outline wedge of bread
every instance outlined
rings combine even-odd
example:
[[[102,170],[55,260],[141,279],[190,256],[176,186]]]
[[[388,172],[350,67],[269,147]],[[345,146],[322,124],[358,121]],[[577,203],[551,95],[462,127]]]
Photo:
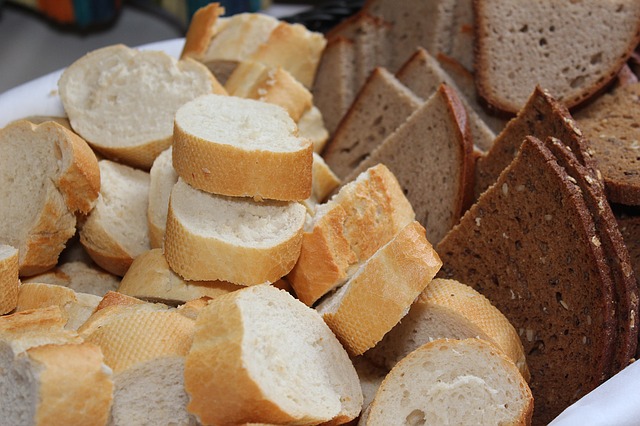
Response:
[[[303,200],[309,197],[311,190],[313,146],[310,142],[298,137],[296,125],[284,109],[275,105],[248,99],[215,95],[201,97],[185,104],[176,112],[173,153],[173,165],[179,176],[192,186],[207,192],[223,195],[253,197],[257,199],[294,200]]]
[[[18,250],[14,247],[0,244],[0,294],[2,294],[2,298],[0,298],[0,315],[4,315],[14,310],[16,306],[18,298],[18,291],[20,283],[19,276],[19,259]]]
[[[310,214],[314,214],[318,204],[323,202],[331,193],[339,187],[340,181],[319,154],[314,153],[313,158],[312,181],[312,193],[310,198],[304,201],[304,204],[307,208]]]
[[[75,233],[76,221],[74,213],[88,213],[95,204],[100,186],[99,170],[95,156],[85,141],[64,127],[51,121],[38,125],[22,120],[0,129],[0,174],[3,178],[4,185],[0,185],[0,197],[3,201],[0,206],[0,243],[11,245],[19,250],[20,275],[34,275],[54,267],[65,244]]]
[[[172,190],[167,221],[164,252],[171,269],[187,280],[205,281],[220,280],[243,285],[252,285],[277,281],[292,269],[299,255],[306,210],[302,204],[271,201],[258,203],[244,198],[219,196],[203,192],[191,187],[180,179]]]
[[[159,155],[154,162],[149,173],[149,200],[147,216],[149,231],[150,246],[153,248],[161,248],[163,244],[170,195],[173,187],[178,180],[178,175],[173,167],[172,160],[172,146]]]
[[[313,106],[303,114],[297,124],[300,137],[307,139],[312,142],[314,152],[319,153],[322,151],[329,138],[329,132],[327,128],[321,111],[317,106]]]
[[[92,262],[90,264],[80,261],[72,261],[60,264],[55,268],[47,272],[27,278],[22,280],[23,283],[44,283],[67,287],[79,293],[86,293],[102,297],[109,291],[113,291],[117,289],[120,283],[120,277],[107,272],[100,268]]]
[[[362,394],[356,372],[346,352],[318,314],[282,290],[263,285],[250,287],[215,299],[198,315],[193,344],[186,359],[185,372],[185,385],[190,397],[188,408],[203,424],[241,424],[246,422],[313,424],[332,421],[336,424],[344,423],[356,417],[361,410]],[[216,404],[211,404],[211,396],[215,396]]]
[[[178,62],[164,52],[138,51],[122,45],[115,45],[93,51],[75,62],[64,71],[58,85],[61,100],[74,130],[106,157],[123,161],[133,166],[149,169],[157,156],[171,144],[173,120],[174,114],[182,104],[201,95],[224,92],[211,73],[202,64],[189,59]],[[152,90],[160,85],[164,90]]]

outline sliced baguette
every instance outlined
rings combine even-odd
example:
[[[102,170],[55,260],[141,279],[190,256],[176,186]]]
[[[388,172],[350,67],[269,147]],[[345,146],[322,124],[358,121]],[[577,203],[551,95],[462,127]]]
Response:
[[[314,153],[313,157],[312,184],[312,192],[311,197],[303,202],[308,211],[312,215],[314,214],[318,204],[324,201],[333,191],[339,187],[340,181],[320,155]]]
[[[322,113],[318,107],[313,106],[303,114],[297,124],[300,137],[310,140],[312,143],[314,152],[319,153],[323,150],[325,145],[329,138],[329,132],[326,126]]]
[[[18,291],[20,283],[19,276],[19,257],[18,250],[11,246],[0,244],[0,293],[2,296],[0,299],[0,315],[4,315],[14,310],[17,304],[18,296]]]
[[[147,216],[149,231],[150,244],[151,248],[162,248],[163,242],[166,227],[166,223],[170,194],[173,187],[178,180],[178,175],[173,167],[172,160],[172,146],[159,155],[154,162],[149,175],[149,200]]]
[[[109,291],[116,290],[120,283],[120,277],[107,272],[100,268],[92,262],[89,264],[82,261],[73,261],[60,264],[55,268],[47,272],[27,278],[22,280],[23,283],[44,283],[67,287],[79,293],[86,293],[102,297]]]
[[[45,308],[27,310],[0,317],[0,341],[9,345],[14,354],[21,353],[32,347],[50,344],[78,344],[83,342],[76,331],[64,328],[67,321],[67,317],[59,306],[51,305]]]

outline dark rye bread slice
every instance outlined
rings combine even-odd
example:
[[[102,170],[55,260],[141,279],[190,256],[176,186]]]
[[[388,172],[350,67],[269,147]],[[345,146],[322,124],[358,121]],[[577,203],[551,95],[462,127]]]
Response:
[[[508,166],[516,155],[521,144],[525,137],[530,135],[544,141],[549,136],[558,138],[570,147],[580,163],[593,169],[593,161],[590,157],[582,133],[566,108],[558,102],[544,89],[536,87],[524,107],[515,118],[510,121],[502,132],[498,135],[489,151],[478,159],[476,166],[475,195],[477,197],[492,184],[496,181],[502,170]]]
[[[605,183],[605,188],[609,201],[627,205],[640,205],[640,83],[636,83],[617,88],[613,93],[604,95],[586,108],[575,115],[576,119],[587,140],[588,148],[593,152],[593,156],[598,168],[601,172]]]
[[[638,285],[640,285],[640,258],[640,211],[636,211],[633,215],[626,213],[616,213],[616,218],[619,228],[627,247]],[[638,350],[636,356],[636,357],[640,356],[640,350]]]
[[[384,163],[396,177],[405,194],[413,207],[418,221],[425,227],[427,238],[434,246],[457,223],[465,210],[469,207],[473,194],[474,159],[473,148],[466,111],[454,89],[442,84],[437,91],[366,159],[345,179],[344,183],[354,180],[359,174],[375,164]]]
[[[638,328],[637,324],[638,306],[638,288],[630,256],[611,209],[605,195],[603,183],[596,177],[594,172],[581,165],[568,147],[562,142],[555,138],[548,138],[545,142],[547,148],[552,152],[560,166],[564,169],[580,188],[586,204],[593,218],[597,236],[597,243],[601,244],[614,286],[617,320],[617,341],[613,364],[613,374],[627,366],[635,356],[638,340]]]
[[[437,90],[440,84],[444,83],[453,88],[457,91],[468,115],[473,142],[479,150],[484,151],[488,150],[495,139],[495,135],[478,115],[470,105],[468,100],[461,93],[455,82],[451,78],[440,66],[436,60],[423,48],[418,48],[408,61],[399,69],[395,77],[415,94],[423,100],[429,99]]]
[[[600,384],[610,375],[615,341],[616,324],[613,285],[609,276],[605,274],[606,262],[601,244],[594,243],[597,237],[592,218],[580,190],[542,142],[532,137],[526,137],[516,158],[462,218],[459,224],[436,246],[444,264],[439,277],[452,278],[470,285],[484,295],[509,319],[521,336],[531,374],[530,385],[535,399],[534,424],[546,424],[572,403]]]
[[[365,85],[359,93],[331,139],[326,145],[323,156],[327,164],[336,175],[341,179],[345,177],[363,160],[391,133],[407,119],[421,104],[421,100],[384,68],[376,68],[371,74]]]
[[[491,0],[475,0],[474,5],[476,24],[475,68],[478,93],[490,104],[499,110],[514,113],[520,110],[535,86],[540,85],[548,89],[570,109],[590,97],[612,80],[627,60],[640,40],[640,2],[636,0],[592,0],[570,1],[542,0],[533,1]]]

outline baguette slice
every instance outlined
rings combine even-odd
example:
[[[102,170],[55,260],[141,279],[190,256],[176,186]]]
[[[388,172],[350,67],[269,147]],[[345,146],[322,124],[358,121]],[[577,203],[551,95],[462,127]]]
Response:
[[[352,277],[335,293],[329,296],[318,305],[317,310],[348,351],[351,356],[360,355],[377,344],[407,313],[412,303],[431,281],[442,265],[439,257],[425,236],[425,229],[415,221],[401,230],[392,240],[382,247],[356,271]]]
[[[80,241],[89,255],[99,266],[116,275],[123,276],[136,256],[150,249],[149,232],[147,217],[149,198],[149,173],[106,160],[99,161],[101,177],[101,192],[97,204],[80,229]]]
[[[303,114],[297,124],[300,137],[307,139],[312,142],[314,152],[319,153],[322,151],[329,138],[329,131],[325,125],[325,121],[321,111],[317,106],[313,106]]]
[[[19,276],[19,259],[18,250],[11,246],[0,244],[0,293],[2,296],[0,299],[0,315],[6,314],[14,310],[17,304],[18,296],[18,291],[20,283]]]
[[[100,187],[99,171],[95,156],[85,141],[64,127],[51,121],[36,125],[22,119],[0,129],[0,175],[4,178],[0,190],[0,218],[0,243],[11,245],[19,250],[20,275],[35,275],[54,266],[66,242],[74,235],[76,223],[75,212],[88,213],[94,206]]]
[[[166,230],[166,223],[170,194],[173,187],[178,180],[178,175],[173,167],[172,160],[172,156],[173,148],[171,147],[159,155],[154,162],[149,175],[150,179],[149,186],[149,202],[147,216],[149,231],[150,244],[151,248],[161,248]]]
[[[205,66],[191,59],[178,61],[163,52],[134,50],[122,45],[114,45],[93,51],[76,61],[63,72],[58,85],[61,100],[74,130],[106,157],[119,160],[136,167],[149,169],[157,156],[171,145],[174,114],[182,104],[201,95],[225,92]],[[163,90],[152,90],[161,86]]]
[[[309,197],[311,190],[313,147],[311,143],[298,137],[296,125],[283,108],[275,105],[248,99],[215,95],[201,97],[182,106],[176,114],[175,121],[173,156],[173,166],[180,177],[193,187],[218,195],[253,197],[257,199],[271,199],[287,201],[303,200]]]
[[[276,281],[292,269],[299,255],[306,210],[302,204],[271,201],[257,203],[248,199],[217,196],[194,189],[180,179],[173,189],[170,201],[164,252],[171,269],[187,280],[207,281],[212,280],[221,280],[243,285],[252,285]]]
[[[534,402],[529,388],[512,361],[490,344],[480,339],[453,340],[439,339],[421,346],[397,364],[382,383],[370,407],[366,425],[426,424],[473,424],[528,425],[531,421]]]
[[[64,328],[67,321],[66,316],[59,306],[51,305],[45,308],[27,310],[0,317],[0,341],[4,344],[8,344],[15,355],[21,353],[32,347],[50,344],[77,344],[82,343],[82,339],[78,335],[76,331]]]
[[[36,275],[22,280],[23,283],[43,283],[66,287],[79,293],[86,293],[102,297],[109,291],[116,290],[120,283],[120,278],[103,270],[96,265],[89,258],[90,264],[79,261],[66,262],[51,270],[42,274]]]
[[[362,402],[362,395],[356,372],[344,349],[317,313],[281,290],[262,285],[250,287],[214,299],[198,316],[193,344],[186,359],[185,372],[185,385],[190,397],[188,408],[204,424],[239,424],[248,422],[314,424],[331,421],[335,424],[345,423],[358,415]],[[217,403],[211,405],[212,396]]]
[[[307,207],[308,212],[313,215],[319,203],[323,202],[331,193],[339,187],[340,181],[330,168],[328,166],[322,157],[314,152],[313,156],[312,187],[312,193],[310,198],[305,200],[303,204]]]

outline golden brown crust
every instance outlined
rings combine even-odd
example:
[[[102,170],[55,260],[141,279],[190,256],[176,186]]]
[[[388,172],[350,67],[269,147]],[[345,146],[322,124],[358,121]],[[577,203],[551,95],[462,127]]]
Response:
[[[185,39],[185,43],[181,55],[181,59],[189,57],[199,60],[203,58],[203,56],[207,49],[214,34],[214,27],[217,21],[218,17],[224,15],[225,9],[218,3],[212,3],[197,10],[191,19]]]
[[[96,312],[107,308],[113,306],[129,306],[133,305],[144,304],[145,302],[136,298],[119,292],[113,291],[108,291],[104,296],[101,301],[96,308]]]
[[[120,277],[124,276],[133,261],[133,257],[116,241],[115,241],[98,220],[88,220],[83,225],[80,232],[80,242],[93,261],[107,271]]]
[[[19,273],[19,254],[17,249],[9,246],[4,246],[0,244],[0,251],[6,252],[6,256],[0,259],[0,315],[7,314],[15,309],[18,301]]]

